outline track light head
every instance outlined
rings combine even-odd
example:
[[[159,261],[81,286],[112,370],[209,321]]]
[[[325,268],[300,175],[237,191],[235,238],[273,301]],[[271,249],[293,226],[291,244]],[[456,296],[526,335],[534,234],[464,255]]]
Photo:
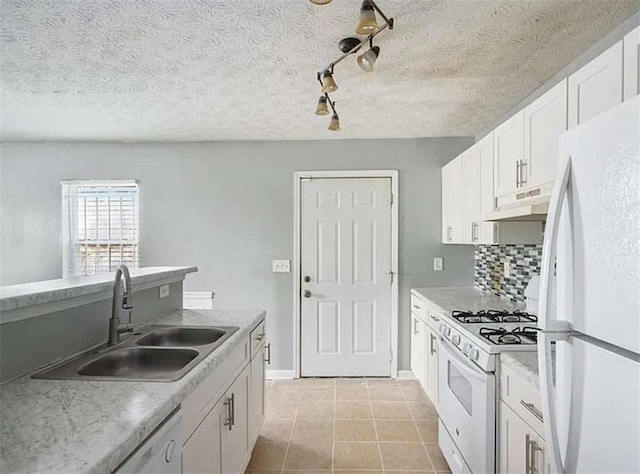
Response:
[[[368,72],[372,72],[376,61],[378,57],[381,49],[377,46],[373,46],[372,48],[357,57],[357,63],[364,71]]]
[[[319,99],[317,105],[315,113],[317,115],[328,115],[329,111],[327,103],[327,98],[325,95],[321,95]]]
[[[338,89],[338,87],[333,78],[332,74],[329,70],[325,70],[322,75],[321,78],[322,87],[321,90],[324,93],[329,93],[333,92]]]
[[[369,35],[377,32],[378,26],[374,9],[373,2],[370,0],[363,0],[360,12],[360,15],[358,23],[356,27],[356,33],[362,35]]]
[[[334,110],[328,129],[332,131],[339,131],[340,129],[340,124],[338,115]]]

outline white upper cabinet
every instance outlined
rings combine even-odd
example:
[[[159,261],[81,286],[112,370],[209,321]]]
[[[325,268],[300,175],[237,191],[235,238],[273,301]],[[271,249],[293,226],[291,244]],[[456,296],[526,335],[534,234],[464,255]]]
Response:
[[[624,89],[624,99],[625,101],[640,94],[640,70],[639,66],[640,58],[640,25],[624,37],[623,44],[623,53],[624,75],[623,79]]]
[[[521,179],[521,165],[524,158],[524,111],[522,110],[496,128],[493,133],[494,153],[494,189],[496,197],[513,193],[520,187]]]
[[[568,128],[571,128],[609,109],[622,102],[623,92],[623,48],[622,41],[620,41],[568,78]]]
[[[481,216],[490,212],[495,208],[494,191],[494,156],[493,131],[491,133],[478,142],[475,147],[478,167],[479,187],[479,208],[480,216],[476,230],[476,239],[475,243],[487,244],[491,244],[495,243],[495,236],[496,224],[491,222],[481,222]]]
[[[558,152],[559,137],[567,128],[567,81],[563,80],[531,104],[524,109],[524,160],[522,164],[522,187],[533,187],[554,181]]]
[[[462,229],[463,223],[463,198],[462,163],[462,154],[442,168],[442,235],[443,243],[463,243]]]
[[[479,168],[476,153],[476,146],[474,145],[463,153],[462,158],[463,179],[464,193],[462,238],[464,243],[471,244],[476,243],[477,235],[477,229],[480,219],[480,189]]]

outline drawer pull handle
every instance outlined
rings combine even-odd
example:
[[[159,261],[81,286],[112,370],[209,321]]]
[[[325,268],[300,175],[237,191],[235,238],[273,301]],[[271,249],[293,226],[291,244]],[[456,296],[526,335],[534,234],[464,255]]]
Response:
[[[412,306],[414,307],[412,308],[421,309],[419,305],[413,304]]]
[[[271,345],[272,344],[268,343],[266,345],[266,355],[265,360],[266,364],[270,365],[271,359]]]
[[[435,321],[438,322],[440,319],[432,315],[430,315],[430,318]]]
[[[256,335],[256,340],[261,341],[262,341],[266,334],[265,333],[261,333],[263,334]]]
[[[543,416],[541,412],[531,403],[528,403],[522,400],[521,399],[520,404],[526,409],[535,417],[541,422],[543,422]]]

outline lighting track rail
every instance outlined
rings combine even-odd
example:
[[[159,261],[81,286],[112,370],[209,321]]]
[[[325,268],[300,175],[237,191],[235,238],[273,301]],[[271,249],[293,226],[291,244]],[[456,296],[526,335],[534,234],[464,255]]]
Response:
[[[367,34],[365,38],[361,40],[352,37],[341,40],[339,45],[343,54],[317,73],[317,79],[320,83],[322,94],[318,101],[315,114],[320,115],[328,115],[330,106],[333,113],[328,130],[336,131],[340,130],[339,118],[335,108],[335,101],[332,101],[329,94],[336,91],[338,87],[333,77],[335,66],[351,55],[355,54],[362,49],[364,45],[369,44],[369,49],[357,57],[357,63],[365,72],[371,72],[380,52],[380,48],[373,45],[373,39],[384,30],[394,28],[394,19],[387,17],[373,0],[364,0],[361,7],[359,21],[356,27],[356,34]],[[310,0],[313,4],[324,5],[332,0]],[[381,27],[377,25],[376,13],[385,21]]]

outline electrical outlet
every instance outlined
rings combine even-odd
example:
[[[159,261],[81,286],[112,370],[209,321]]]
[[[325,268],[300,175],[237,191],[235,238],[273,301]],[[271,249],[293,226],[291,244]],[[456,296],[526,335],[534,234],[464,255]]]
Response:
[[[508,278],[510,275],[510,262],[507,260],[505,260],[503,266],[503,273],[505,278]]]
[[[443,258],[441,257],[434,257],[433,262],[433,270],[436,271],[443,271]]]
[[[159,287],[159,298],[165,298],[165,297],[169,296],[169,285],[163,285]]]
[[[291,271],[290,264],[290,260],[273,260],[272,263],[272,271],[275,273],[287,273]]]

